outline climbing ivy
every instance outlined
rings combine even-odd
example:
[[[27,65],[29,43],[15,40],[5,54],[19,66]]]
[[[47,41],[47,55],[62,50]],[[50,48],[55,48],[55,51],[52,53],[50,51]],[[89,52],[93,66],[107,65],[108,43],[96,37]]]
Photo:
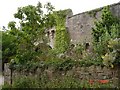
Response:
[[[69,11],[69,9],[65,10],[61,10],[56,12],[54,12],[54,14],[56,21],[56,33],[55,37],[56,35],[55,40],[55,49],[56,49],[58,53],[62,53],[63,52],[68,48],[69,44],[69,35],[66,29],[65,25],[66,17]]]

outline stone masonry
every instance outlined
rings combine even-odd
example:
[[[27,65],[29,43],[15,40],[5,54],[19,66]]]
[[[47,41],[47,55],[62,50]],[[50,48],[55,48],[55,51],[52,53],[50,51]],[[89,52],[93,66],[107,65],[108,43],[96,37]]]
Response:
[[[101,8],[100,8],[93,10],[81,13],[74,15],[69,16],[71,15],[69,15],[66,19],[66,27],[70,35],[71,43],[73,44],[84,43],[89,42],[89,44],[92,40],[92,37],[91,32],[92,34],[92,29],[94,26],[94,21],[99,20],[101,17],[101,15],[103,7]],[[120,17],[120,2],[118,2],[118,3],[110,5],[110,9],[113,15],[118,16],[116,17]],[[95,15],[92,15],[93,14]]]
[[[66,18],[66,20],[65,24],[67,32],[69,32],[70,38],[71,39],[70,42],[72,44],[87,43],[91,44],[92,40],[92,28],[94,27],[94,23],[95,21],[100,19],[101,18],[102,10],[105,7],[100,7],[102,8],[93,9],[95,10],[88,11],[74,15],[73,14],[72,10],[69,10],[69,12]],[[49,39],[49,43],[47,44],[51,46],[51,48],[54,48],[55,38],[55,27],[52,28],[46,31],[49,31],[47,32],[46,33],[46,35]],[[113,15],[119,17],[120,17],[120,2],[116,3],[108,6],[110,6],[110,9]]]

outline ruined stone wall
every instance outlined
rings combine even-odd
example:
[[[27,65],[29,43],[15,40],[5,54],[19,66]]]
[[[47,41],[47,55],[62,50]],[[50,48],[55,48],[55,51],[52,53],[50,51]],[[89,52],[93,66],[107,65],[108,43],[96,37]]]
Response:
[[[101,17],[101,15],[103,7],[101,8],[90,11],[85,12],[78,14],[67,17],[66,21],[66,25],[67,29],[69,32],[71,40],[71,43],[76,44],[78,43],[91,42],[92,38],[92,34],[91,36],[92,31],[92,27],[94,27],[94,21],[99,20]],[[118,17],[120,17],[120,1],[119,3],[111,5],[110,4],[110,9],[113,14],[114,15]]]
[[[53,67],[49,67],[49,68],[44,70],[40,68],[38,68],[33,72],[35,73],[31,72],[28,72],[24,71],[24,70],[19,72],[15,70],[15,71],[12,72],[12,76],[11,78],[11,73],[9,67],[8,69],[8,64],[5,65],[6,67],[5,71],[6,70],[4,73],[4,79],[5,77],[4,81],[9,83],[10,85],[12,79],[12,83],[13,82],[15,81],[13,80],[19,76],[21,76],[21,77],[26,75],[27,76],[32,75],[33,77],[35,76],[39,76],[44,74],[47,75],[48,78],[51,79],[57,76],[56,75],[59,77],[60,75],[60,77],[69,76],[73,76],[77,78],[81,81],[81,80],[85,81],[85,80],[89,81],[87,80],[108,80],[113,83],[114,86],[118,86],[118,81],[120,80],[118,76],[119,76],[118,73],[119,68],[115,68],[113,69],[105,67],[98,66],[94,66],[93,64],[93,66],[85,67],[73,67],[72,69],[65,71],[55,71]]]
[[[54,48],[55,41],[55,37],[56,29],[57,28],[53,27],[51,28],[47,30],[46,30],[45,34],[46,32],[46,36],[48,39],[48,45],[52,48]]]

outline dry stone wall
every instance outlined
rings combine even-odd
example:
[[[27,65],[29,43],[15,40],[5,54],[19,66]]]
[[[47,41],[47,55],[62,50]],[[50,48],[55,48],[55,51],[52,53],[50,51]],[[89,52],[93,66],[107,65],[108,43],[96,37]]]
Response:
[[[120,73],[119,68],[113,69],[105,67],[97,66],[93,66],[95,65],[88,67],[74,67],[70,70],[64,71],[55,71],[53,67],[49,67],[49,68],[44,70],[40,68],[38,68],[34,71],[36,72],[27,72],[23,70],[24,71],[19,72],[15,70],[16,71],[12,72],[12,78],[11,75],[10,77],[11,73],[8,67],[8,63],[6,66],[5,64],[6,68],[4,74],[5,82],[11,83],[11,79],[13,82],[15,78],[19,76],[27,76],[31,75],[34,76],[39,76],[44,74],[47,75],[50,80],[55,77],[58,76],[58,77],[61,76],[59,77],[69,76],[73,76],[77,78],[79,78],[77,79],[81,81],[97,80],[108,80],[114,84],[114,86],[118,86],[119,78],[119,73],[118,73],[119,71]]]
[[[4,66],[4,68],[5,68],[3,73],[4,77],[4,82],[8,82],[10,85],[11,77],[11,70],[9,68],[9,64],[7,62]]]

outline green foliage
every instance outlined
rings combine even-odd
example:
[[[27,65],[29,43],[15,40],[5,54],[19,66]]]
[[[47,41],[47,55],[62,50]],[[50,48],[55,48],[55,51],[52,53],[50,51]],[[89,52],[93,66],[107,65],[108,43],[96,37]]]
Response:
[[[19,19],[20,25],[20,27],[16,27],[16,22],[13,21],[9,22],[8,27],[9,30],[3,33],[3,43],[2,41],[3,46],[2,51],[3,51],[3,55],[2,59],[10,62],[10,68],[12,68],[20,70],[24,69],[30,71],[27,69],[32,69],[32,70],[37,67],[41,67],[41,65],[35,64],[38,62],[45,61],[44,64],[50,59],[50,60],[52,64],[52,59],[55,59],[57,63],[56,64],[58,63],[57,68],[61,67],[61,68],[65,66],[67,64],[63,65],[64,61],[60,64],[60,62],[57,62],[56,57],[59,61],[60,61],[55,55],[62,52],[66,52],[65,51],[69,45],[69,37],[68,32],[67,32],[65,27],[66,15],[68,14],[69,10],[65,10],[61,11],[53,12],[54,7],[49,3],[47,3],[44,7],[47,11],[47,14],[44,14],[43,9],[41,8],[43,8],[42,4],[39,2],[37,5],[37,6],[30,5],[22,7],[19,7],[17,13],[14,14],[14,17],[18,19]],[[55,45],[55,49],[50,52],[50,48],[51,49],[47,44],[44,30],[52,27],[55,26],[56,26],[56,32]],[[70,66],[66,66],[66,68],[68,67]],[[52,58],[54,57],[56,58]]]
[[[42,8],[42,4],[39,2],[37,6],[33,6],[31,5],[23,7],[18,8],[18,12],[13,15],[20,20],[20,27],[18,28],[16,27],[16,23],[13,21],[8,24],[9,31],[3,32],[3,43],[2,41],[3,46],[2,50],[3,52],[3,56],[2,58],[4,61],[9,60],[10,62],[10,68],[15,69],[22,72],[22,71],[27,73],[32,72],[30,73],[35,73],[37,69],[45,70],[51,68],[51,66],[54,71],[66,71],[71,69],[74,67],[85,67],[93,65],[101,65],[111,66],[114,64],[119,64],[120,62],[119,57],[120,59],[120,54],[119,56],[120,50],[119,50],[120,45],[119,41],[120,35],[119,29],[120,31],[120,24],[118,19],[112,16],[111,12],[110,12],[108,6],[103,9],[102,19],[101,20],[96,22],[95,24],[95,28],[93,28],[93,33],[94,41],[93,43],[95,52],[90,52],[85,49],[85,44],[81,45],[81,44],[70,46],[69,43],[69,35],[66,29],[65,25],[66,17],[69,12],[69,10],[64,10],[55,12],[51,11],[55,8],[49,3],[45,5],[48,14],[43,14]],[[38,78],[28,77],[17,78],[14,82],[12,87],[20,88],[21,87],[29,88],[33,87],[52,88],[73,88],[90,87],[90,85],[86,82],[80,83],[83,82],[77,79],[72,77],[54,78],[51,80],[43,73],[41,74],[43,75]],[[44,30],[52,27],[56,25],[55,45],[55,49],[52,49],[48,46],[44,36],[45,36]],[[103,64],[102,62],[103,59]]]
[[[104,35],[103,33],[99,39],[99,42],[94,42],[94,49],[99,55],[103,55],[108,51],[107,44],[108,46],[108,42],[111,38],[110,34],[107,33],[109,32],[105,32]]]
[[[14,14],[14,17],[18,19],[19,19],[20,25],[20,27],[16,27],[16,22],[13,21],[9,22],[8,27],[9,30],[3,32],[3,39],[2,37],[3,43],[2,41],[3,46],[2,51],[3,51],[3,55],[2,59],[5,60],[9,60],[10,62],[10,64],[23,64],[28,62],[29,61],[33,60],[37,60],[40,54],[45,55],[49,50],[50,49],[44,49],[49,47],[48,46],[47,43],[45,39],[45,35],[44,30],[51,27],[55,24],[55,20],[53,16],[51,16],[53,12],[54,7],[49,3],[47,3],[44,7],[47,11],[47,14],[44,14],[43,9],[42,3],[41,5],[40,1],[37,5],[37,6],[30,5],[22,7],[19,7],[17,13]],[[39,45],[42,44],[44,45]],[[39,47],[41,48],[38,48]]]
[[[18,77],[14,79],[14,82],[11,88],[81,88],[79,89],[86,88],[109,88],[113,87],[112,84],[112,83],[108,82],[110,83],[102,84],[98,83],[100,82],[95,82],[92,84],[88,83],[90,82],[86,80],[81,80],[73,76],[67,76],[61,77],[59,76],[55,77],[51,80],[47,77],[49,76],[42,74],[44,75],[33,77],[35,76],[26,76]],[[6,85],[8,86],[10,85]],[[10,87],[6,87],[8,88]]]
[[[8,28],[12,29],[10,30],[15,30],[16,28],[15,24],[17,23],[14,21],[12,21],[8,23]]]
[[[34,88],[38,86],[36,81],[38,80],[36,80],[32,77],[23,76],[21,79],[21,77],[17,77],[17,78],[14,82],[12,86],[12,87],[17,88],[22,88],[20,87],[25,88],[32,88],[30,87]]]
[[[2,84],[2,89],[0,90],[6,90],[8,87],[9,89],[12,88],[11,85],[6,82],[5,81],[3,86]]]
[[[80,85],[80,81],[76,79],[71,76],[66,76],[62,78],[56,78],[46,84],[46,88],[80,88],[81,86]]]
[[[109,9],[109,5],[108,7],[105,7],[102,12],[102,16],[100,21],[99,19],[96,23],[95,21],[95,27],[93,29],[93,34],[92,32],[94,39],[95,42],[99,42],[100,36],[101,38],[103,34],[107,32],[109,33],[107,34],[111,34],[112,33],[111,30],[111,26],[116,24],[120,22],[119,21],[116,17],[114,17]]]
[[[120,63],[120,53],[119,55],[120,51],[120,39],[118,38],[114,39],[111,39],[108,44],[109,50],[109,52],[105,54],[106,55],[102,57],[103,59],[103,64],[109,67],[109,66],[113,68],[115,65],[119,65]]]
[[[48,3],[45,5],[45,9],[47,9],[48,13],[48,14],[44,14],[42,10],[42,6],[40,2],[39,2],[37,6],[28,5],[28,6],[18,8],[18,11],[15,15],[14,13],[14,17],[19,19],[20,21],[20,27],[21,29],[24,33],[27,39],[29,38],[30,41],[28,41],[32,43],[30,44],[34,44],[34,43],[39,41],[44,39],[43,38],[43,37],[45,33],[44,34],[44,30],[47,28],[50,28],[52,25],[53,27],[53,25],[55,21],[53,21],[54,19],[50,14],[51,14],[53,9],[54,9],[50,3]]]
[[[56,35],[55,40],[55,49],[57,49],[58,53],[66,52],[65,51],[65,49],[66,51],[69,45],[69,35],[67,31],[65,26],[66,18],[66,17],[69,12],[69,10],[59,10],[61,11],[54,12],[54,14],[56,22],[56,32],[55,37]]]
[[[93,43],[95,52],[99,54],[101,57],[102,55],[103,63],[104,65],[113,67],[113,64],[119,64],[119,58],[118,51],[119,53],[118,49],[119,49],[118,47],[119,43],[118,45],[120,34],[120,19],[112,15],[111,11],[109,9],[109,5],[107,8],[106,6],[103,10],[101,20],[100,20],[96,22],[95,23],[95,27],[93,29],[93,36],[94,40]],[[117,60],[116,58],[117,56]],[[114,48],[115,47],[117,48]]]
[[[113,16],[109,9],[109,7],[105,7],[103,10],[101,20],[100,20],[96,22],[95,23],[95,28],[94,26],[93,31],[92,35],[93,33],[94,42],[99,42],[103,41],[104,37],[106,42],[107,41],[109,40],[106,40],[113,37],[111,37],[113,34],[114,33],[114,35],[119,34],[114,32],[116,32],[118,31],[115,31],[115,28],[113,32],[112,33],[113,27],[113,26],[117,26],[115,25],[119,24],[119,20],[115,17]]]
[[[72,67],[77,65],[77,62],[73,61],[75,60],[67,59],[62,60],[64,59],[55,58],[57,59],[53,58],[55,59],[45,61],[45,65],[49,68],[49,67],[53,67],[56,71],[66,71],[72,69]]]
[[[67,77],[69,76],[66,76],[62,78],[58,77],[60,78],[54,78],[53,80],[49,80],[47,76],[43,75],[39,77],[34,77],[34,78],[30,76],[23,76],[21,79],[20,77],[16,78],[12,86],[12,88],[79,88],[80,86],[80,81],[79,81],[71,76]]]
[[[11,58],[15,56],[17,47],[16,48],[17,44],[12,42],[16,42],[17,40],[18,39],[14,36],[7,33],[9,32],[2,32],[2,58],[3,62],[6,62],[10,61]]]
[[[70,70],[74,67],[88,67],[92,65],[97,65],[95,66],[99,65],[102,66],[103,64],[102,65],[102,60],[100,56],[98,55],[94,55],[91,53],[84,52],[84,57],[80,59],[79,57],[74,59],[75,58],[71,57],[73,58],[64,56],[63,57],[59,57],[52,55],[44,57],[45,58],[44,60],[40,60],[36,61],[35,59],[31,61],[29,61],[26,63],[14,65],[14,69],[18,70],[16,71],[30,72],[34,73],[39,68],[44,71],[46,69],[52,68],[54,72],[55,70],[55,72],[58,71],[66,71]]]

